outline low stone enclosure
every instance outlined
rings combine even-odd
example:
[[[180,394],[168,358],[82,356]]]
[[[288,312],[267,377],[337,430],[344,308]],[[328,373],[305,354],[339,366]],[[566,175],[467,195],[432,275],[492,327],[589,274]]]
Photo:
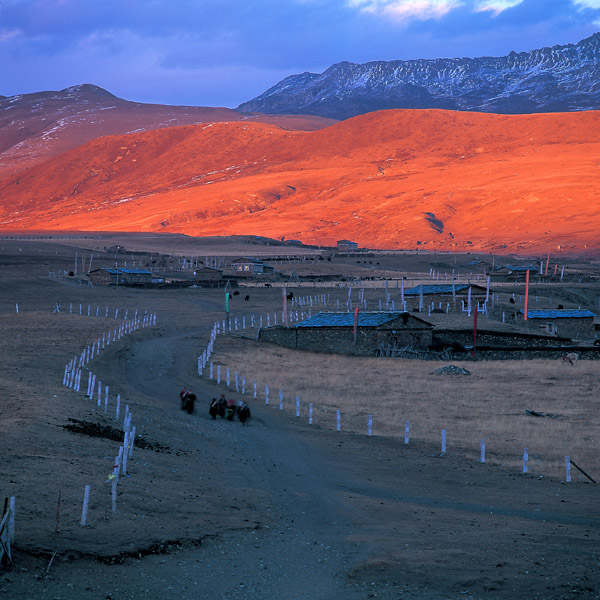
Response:
[[[572,339],[524,332],[507,332],[482,329],[477,331],[475,354],[473,356],[473,329],[449,329],[435,328],[430,324],[407,313],[398,313],[407,317],[391,319],[376,326],[361,326],[359,321],[355,343],[352,325],[329,326],[322,324],[315,326],[294,326],[287,328],[282,326],[259,329],[257,340],[276,344],[293,349],[364,356],[387,356],[428,360],[497,360],[543,358],[559,358],[569,352],[575,352],[583,359],[600,359],[600,346],[590,344],[585,346],[573,344]],[[347,318],[352,324],[352,315],[348,314]]]

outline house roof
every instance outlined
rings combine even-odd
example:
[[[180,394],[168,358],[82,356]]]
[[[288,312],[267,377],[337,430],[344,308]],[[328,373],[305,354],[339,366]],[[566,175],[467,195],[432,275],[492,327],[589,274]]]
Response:
[[[310,318],[301,322],[294,326],[300,328],[321,327],[353,327],[354,323],[354,313],[318,313]],[[402,312],[359,312],[358,317],[358,327],[376,327],[395,320],[404,314],[409,314]],[[411,316],[412,319],[423,320]]]
[[[112,268],[100,268],[90,271],[90,273],[95,273],[100,271],[104,271],[113,274],[144,274],[153,275],[150,271],[139,269],[128,269]]]
[[[153,275],[150,271],[142,269],[123,268],[121,269],[117,269],[118,272],[129,274],[142,274]]]
[[[537,269],[536,267],[530,266],[526,266],[516,265],[518,266],[510,265],[505,265],[503,266],[499,266],[495,269],[497,270],[506,269],[515,272],[536,271]]]
[[[242,258],[237,259],[232,261],[232,264],[241,263],[246,263],[263,264],[263,262],[255,259],[242,257]]]
[[[420,285],[413,288],[410,288],[404,291],[405,296],[419,296],[422,290],[423,295],[452,294],[453,288],[452,284],[430,284],[426,285]],[[469,284],[455,284],[454,287],[455,292],[463,291],[470,287],[480,290],[485,290],[480,286]]]
[[[544,319],[567,318],[574,318],[597,317],[594,313],[588,310],[576,309],[557,309],[553,310],[528,310],[528,319]],[[521,314],[525,313],[522,309]]]

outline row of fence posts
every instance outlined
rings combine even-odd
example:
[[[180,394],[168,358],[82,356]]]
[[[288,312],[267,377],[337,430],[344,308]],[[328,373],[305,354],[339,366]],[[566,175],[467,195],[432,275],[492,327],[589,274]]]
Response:
[[[225,367],[225,378],[222,380],[221,365],[209,362],[209,380],[216,380],[217,386],[224,382],[227,388],[232,387],[230,367]],[[239,372],[234,371],[235,391],[244,395],[246,391],[246,379],[245,375],[240,376]],[[445,455],[447,451],[446,429],[442,429],[441,434],[441,456]],[[485,438],[480,439],[480,461],[483,465],[486,461],[486,453]],[[367,436],[373,436],[373,414],[367,414]],[[314,403],[308,402],[308,422],[310,426],[314,423]],[[410,421],[406,420],[404,431],[404,444],[408,446],[410,437]],[[528,473],[528,448],[524,448],[522,473]],[[571,482],[571,464],[570,457],[566,456],[566,482]],[[266,407],[271,404],[269,384],[264,385],[264,399]],[[301,410],[300,396],[295,396],[295,416],[300,418]],[[279,388],[278,399],[279,410],[283,411],[284,399],[284,391]],[[336,409],[336,431],[341,432],[341,411]],[[258,384],[256,379],[253,379],[253,398],[258,399]],[[202,370],[199,366],[199,375],[202,376]]]
[[[139,318],[139,311],[136,310],[130,320],[129,309],[122,309],[116,308],[113,315],[112,310],[107,306],[103,309],[98,304],[94,312],[92,305],[87,304],[87,312],[85,309],[85,305],[81,303],[77,304],[69,303],[68,310],[59,303],[55,303],[52,313],[61,313],[61,310],[66,313],[71,314],[77,314],[83,316],[90,316],[119,319],[120,317],[122,321],[132,320],[133,322],[137,322]],[[143,319],[149,318],[156,315],[150,315],[146,310],[143,314]],[[17,306],[17,313],[18,311],[18,304]]]
[[[80,355],[74,357],[65,367],[63,378],[63,385],[72,389],[76,392],[80,392],[82,371],[94,357],[98,356],[101,350],[113,343],[120,339],[125,335],[152,326],[156,325],[156,313],[146,314],[137,318],[137,310],[135,317],[124,322],[118,327],[99,338],[85,348]],[[114,461],[113,468],[106,481],[111,484],[112,513],[117,511],[117,486],[120,475],[127,475],[127,464],[133,453],[136,431],[136,427],[132,425],[132,413],[127,405],[125,405],[122,427],[124,435],[124,440]],[[96,394],[98,409],[104,404],[104,415],[108,414],[109,402],[109,385],[104,385],[104,394],[101,380],[96,383],[96,375],[89,369],[86,396],[89,400],[93,400]],[[84,490],[82,513],[80,522],[81,526],[86,526],[91,490],[91,485],[87,484]],[[121,396],[117,393],[115,404],[115,420],[120,423]]]

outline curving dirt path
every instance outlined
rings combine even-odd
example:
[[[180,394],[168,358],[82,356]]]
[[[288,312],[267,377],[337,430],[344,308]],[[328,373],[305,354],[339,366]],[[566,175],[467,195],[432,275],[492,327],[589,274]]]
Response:
[[[208,418],[208,400],[220,392],[216,385],[197,378],[195,360],[200,346],[206,341],[208,325],[191,329],[173,322],[151,335],[140,335],[100,358],[93,368],[119,380],[144,433],[171,447],[167,455],[137,449],[131,473],[119,500],[123,512],[108,531],[100,521],[84,541],[76,536],[54,541],[65,549],[79,546],[83,559],[57,562],[46,577],[34,557],[20,556],[20,569],[2,576],[0,598],[81,598],[298,599],[411,598],[415,599],[468,598],[600,598],[600,515],[597,486],[583,484],[565,486],[556,481],[538,479],[463,460],[452,454],[442,457],[425,445],[404,446],[399,440],[336,433],[308,423],[304,414],[298,419],[277,407],[251,403],[253,417],[248,426]],[[199,400],[195,414],[187,415],[177,408],[180,385],[192,383]],[[109,565],[89,558],[128,551],[119,564]],[[174,542],[162,553],[140,557],[154,543]]]

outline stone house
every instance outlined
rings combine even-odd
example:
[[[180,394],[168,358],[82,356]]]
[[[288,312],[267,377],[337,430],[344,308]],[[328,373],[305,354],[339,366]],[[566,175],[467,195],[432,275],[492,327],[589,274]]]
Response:
[[[276,327],[259,331],[259,340],[276,343],[291,348],[321,352],[351,354],[366,356],[373,356],[379,347],[395,346],[400,347],[410,346],[416,349],[427,349],[432,343],[432,325],[421,319],[406,312],[366,312],[358,314],[356,345],[354,341],[354,313],[319,313],[304,321],[288,328]]]
[[[194,274],[195,274],[197,280],[201,282],[217,282],[222,280],[222,271],[218,269],[210,267],[205,267],[196,270]]]
[[[249,258],[240,258],[232,261],[232,266],[236,275],[240,277],[249,277],[260,276],[274,273],[274,269],[273,267],[255,259]]]
[[[527,321],[521,321],[530,329],[535,329],[549,335],[553,335],[580,341],[594,341],[596,336],[594,321],[596,315],[589,310],[573,309],[549,309],[547,310],[528,310],[528,316]],[[524,316],[524,311],[520,311],[520,315],[519,322]]]
[[[358,243],[353,241],[345,240],[338,240],[337,243],[337,250],[341,252],[350,252],[358,250]]]
[[[152,273],[149,271],[137,269],[98,268],[87,273],[92,285],[120,285],[143,284],[147,284],[152,282]]]

